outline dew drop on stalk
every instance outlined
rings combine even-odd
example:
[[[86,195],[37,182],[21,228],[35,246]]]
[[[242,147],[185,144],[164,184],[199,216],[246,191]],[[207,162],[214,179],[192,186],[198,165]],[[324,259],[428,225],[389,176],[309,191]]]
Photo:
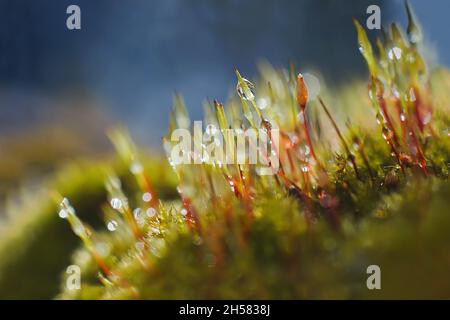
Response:
[[[107,229],[112,232],[116,230],[118,226],[118,222],[116,220],[112,220],[107,223]]]
[[[70,206],[69,200],[67,198],[63,198],[63,199],[60,204],[61,207],[66,207]]]
[[[382,131],[382,135],[385,140],[388,141],[392,138],[393,135],[391,130],[386,127],[383,127]]]
[[[358,48],[361,54],[364,54],[364,50],[363,46],[359,46]]]
[[[114,209],[119,210],[121,209],[123,204],[122,202],[123,201],[118,198],[112,198],[110,202],[111,206]]]
[[[145,192],[144,194],[143,192],[142,199],[145,202],[150,202],[152,200],[152,196],[150,192]]]
[[[142,164],[138,161],[133,161],[131,164],[129,169],[132,174],[139,174],[143,172],[143,168]]]
[[[180,212],[182,214],[180,215],[186,216],[188,212],[187,211],[185,208],[182,208]]]
[[[68,217],[68,214],[66,210],[65,209],[61,209],[58,214],[60,218],[65,219]]]
[[[209,124],[208,126],[207,124],[206,131],[205,129],[206,133],[206,134],[211,135],[215,135],[217,131],[217,129],[215,125],[211,124]]]
[[[384,119],[382,115],[380,115],[382,114],[378,112],[376,115],[376,119],[378,124],[380,125],[384,123]]]
[[[404,112],[400,113],[400,119],[402,122],[406,121],[406,117],[404,113],[402,113]]]
[[[146,211],[146,215],[151,218],[155,216],[156,212],[157,211],[153,208],[148,208]]]
[[[388,51],[388,55],[389,59],[394,60],[394,59],[399,60],[401,59],[402,55],[402,49],[398,47],[394,47]]]
[[[75,214],[75,210],[74,209],[67,198],[63,198],[63,199],[60,204],[61,209],[60,210],[58,213],[58,216],[63,219],[65,219],[69,217],[69,215],[74,214]]]
[[[143,225],[145,222],[145,217],[143,215],[142,210],[141,208],[137,208],[133,210],[133,215],[136,221],[139,225]]]
[[[407,99],[412,102],[416,101],[416,98],[415,93],[413,88],[410,88],[409,92],[409,96],[407,96]]]
[[[299,149],[300,154],[304,157],[309,157],[310,153],[310,147],[306,144],[304,144],[300,146]]]
[[[252,100],[254,100],[255,97],[254,92],[254,85],[248,80],[242,77],[242,81],[238,81],[236,88],[236,90],[239,96],[243,99],[247,101]]]
[[[400,98],[400,94],[396,86],[392,86],[392,91],[393,95],[397,98]]]

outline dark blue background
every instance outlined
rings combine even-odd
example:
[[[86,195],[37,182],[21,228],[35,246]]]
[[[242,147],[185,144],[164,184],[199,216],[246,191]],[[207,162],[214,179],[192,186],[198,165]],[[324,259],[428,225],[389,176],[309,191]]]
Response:
[[[206,98],[225,99],[235,83],[233,67],[237,66],[248,77],[255,77],[257,62],[264,59],[277,66],[287,66],[289,60],[295,61],[303,68],[316,68],[324,74],[328,83],[345,83],[346,79],[365,74],[365,67],[357,49],[355,34],[351,20],[352,15],[363,21],[368,4],[380,4],[383,21],[399,20],[405,22],[403,1],[329,0],[276,1],[272,0],[218,0],[214,1],[198,0],[128,0],[41,0],[37,1],[11,0],[0,0],[0,133],[12,130],[45,120],[44,112],[52,100],[64,98],[89,97],[130,127],[132,131],[151,143],[157,144],[166,127],[173,92],[178,90],[185,98],[194,118],[201,118],[201,102]],[[430,41],[441,55],[440,62],[446,65],[450,64],[447,16],[450,2],[445,0],[413,0],[412,3]],[[69,4],[79,4],[82,12],[82,31],[70,31],[66,29],[66,9]]]

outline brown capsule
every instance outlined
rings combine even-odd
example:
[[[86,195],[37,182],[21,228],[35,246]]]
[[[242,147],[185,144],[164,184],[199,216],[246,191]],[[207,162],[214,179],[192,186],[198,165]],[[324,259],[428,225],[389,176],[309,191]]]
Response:
[[[297,77],[297,102],[301,109],[304,110],[306,106],[308,99],[308,90],[305,82],[303,77],[301,73],[299,73]]]

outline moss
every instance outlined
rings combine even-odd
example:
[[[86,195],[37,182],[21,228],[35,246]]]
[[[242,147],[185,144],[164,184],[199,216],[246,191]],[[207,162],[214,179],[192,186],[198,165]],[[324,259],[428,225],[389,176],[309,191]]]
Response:
[[[306,299],[449,298],[450,242],[448,206],[450,197],[449,177],[450,149],[448,95],[450,76],[446,70],[427,70],[417,38],[409,34],[405,36],[395,24],[386,33],[386,41],[377,40],[377,51],[373,50],[362,27],[355,21],[360,49],[369,66],[368,95],[360,93],[365,84],[357,83],[339,92],[323,92],[324,98],[312,99],[302,76],[291,70],[276,70],[266,65],[262,67],[260,79],[254,85],[237,71],[237,95],[226,104],[216,101],[206,107],[205,120],[221,128],[263,128],[269,136],[280,127],[281,143],[278,153],[282,167],[273,176],[262,176],[250,165],[226,165],[220,164],[176,165],[170,157],[170,135],[164,138],[170,164],[147,160],[123,130],[110,134],[118,153],[118,161],[104,169],[89,167],[74,175],[62,173],[62,182],[50,186],[71,201],[63,200],[63,215],[84,244],[74,251],[75,241],[63,223],[58,221],[55,204],[51,200],[40,201],[44,208],[23,215],[25,220],[10,224],[8,236],[1,241],[0,256],[8,256],[0,263],[1,294],[9,298],[18,282],[13,276],[18,269],[27,275],[27,284],[17,293],[17,297],[48,297],[60,289],[57,299]],[[188,115],[181,97],[176,97],[168,129],[190,128]],[[71,263],[82,269],[80,290],[68,290],[63,266],[72,252]],[[368,290],[366,268],[374,263],[382,269],[382,290]],[[341,97],[346,102],[345,113],[356,112],[363,121],[344,122],[336,106]],[[30,265],[39,266],[40,277],[27,269]],[[97,219],[102,216],[110,231],[106,230]],[[103,178],[107,181],[106,193],[102,187]],[[225,136],[225,145],[234,140]],[[43,289],[32,282],[41,281]],[[261,98],[267,107],[260,108]]]

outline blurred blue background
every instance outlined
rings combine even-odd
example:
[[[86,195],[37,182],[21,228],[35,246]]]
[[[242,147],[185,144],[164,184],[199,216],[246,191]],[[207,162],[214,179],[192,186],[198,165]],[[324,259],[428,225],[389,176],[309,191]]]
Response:
[[[287,66],[290,61],[295,61],[299,67],[320,69],[328,83],[342,83],[353,77],[364,75],[365,67],[357,49],[356,37],[351,20],[352,15],[364,21],[367,16],[365,12],[368,5],[377,4],[382,8],[382,21],[398,20],[405,23],[404,1],[328,0],[269,0],[265,1],[251,0],[161,0],[157,1],[131,0],[38,0],[0,0],[0,136],[6,137],[20,130],[45,124],[50,119],[62,126],[81,131],[93,126],[102,132],[109,123],[123,122],[140,141],[158,147],[161,137],[165,132],[173,93],[177,91],[184,96],[193,118],[201,119],[202,101],[208,98],[225,99],[235,84],[233,67],[237,66],[245,76],[251,78],[257,74],[257,62],[264,59],[277,66]],[[450,2],[446,0],[412,0],[412,5],[424,28],[428,43],[440,54],[439,63],[450,65],[450,42],[448,36]],[[82,15],[82,31],[70,31],[66,29],[66,7],[71,4],[80,5]],[[103,121],[94,121],[95,117],[108,119]]]

